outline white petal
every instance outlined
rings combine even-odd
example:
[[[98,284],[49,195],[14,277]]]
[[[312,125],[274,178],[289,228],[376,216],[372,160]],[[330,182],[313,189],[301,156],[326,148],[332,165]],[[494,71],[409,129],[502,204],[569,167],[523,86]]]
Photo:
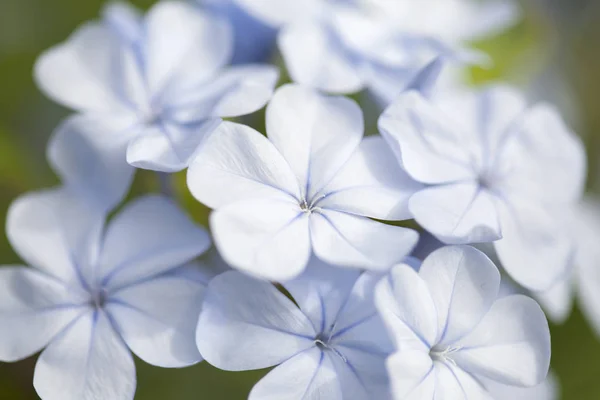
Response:
[[[210,224],[215,243],[224,259],[232,266],[245,272],[255,276],[276,281],[283,281],[291,279],[297,276],[306,268],[311,252],[311,248],[309,232],[309,218],[295,203],[284,200],[262,200],[256,199],[237,202],[214,211],[211,217]]]
[[[472,374],[489,378],[504,384],[523,386],[533,386],[542,382],[548,373],[550,358],[550,334],[545,316],[537,303],[528,297],[520,295],[513,295],[498,300],[492,307],[478,326],[473,331],[456,343],[460,350],[453,354],[453,360],[463,369]]]
[[[427,352],[423,352],[418,350],[409,350],[396,353],[387,359],[387,369],[389,373],[393,395],[395,399],[410,400],[429,400],[434,398],[434,394],[436,390],[436,382],[433,362]]]
[[[385,362],[387,354],[353,349],[342,346],[336,346],[336,350],[340,353],[328,352],[335,368],[343,395],[343,399],[353,400],[376,399],[380,399],[385,400],[390,398],[390,392],[389,381]]]
[[[418,241],[418,235],[416,231],[400,227],[391,226],[376,222],[367,218],[330,210],[320,210],[311,214],[311,238],[314,251],[319,258],[331,264],[384,271],[407,256]]]
[[[426,284],[415,271],[405,265],[399,265],[392,268],[391,273],[378,283],[375,294],[375,301],[378,310],[382,317],[397,348],[402,349],[409,349],[413,348],[423,352],[428,353],[433,346],[438,335],[436,311],[432,296]]]
[[[341,310],[345,307],[350,298],[355,285],[362,273],[358,270],[353,270],[337,268],[323,262],[315,257],[312,257],[305,271],[298,277],[283,284],[303,313],[308,316],[317,332],[326,332],[335,324],[337,328],[337,319],[340,315]]]
[[[561,204],[578,200],[582,196],[585,184],[587,167],[585,149],[581,140],[568,128],[557,110],[550,106],[542,104],[531,109],[505,139],[504,147],[498,157],[499,168],[504,168],[507,177],[501,182],[501,189],[506,192],[535,199],[542,204]]]
[[[555,216],[561,213],[552,213],[542,207],[536,201],[517,199],[511,199],[499,204],[498,202],[503,235],[502,239],[494,243],[497,254],[504,268],[517,283],[531,290],[538,291],[547,290],[565,275],[572,261],[573,249],[572,241],[564,230]]]
[[[598,238],[600,238],[600,206],[597,200],[592,198],[587,198],[578,205],[577,213],[571,223],[575,225],[574,227],[577,243],[577,251],[575,260],[577,269],[576,278],[576,282],[578,290],[578,297],[580,305],[588,321],[595,330],[596,334],[600,336],[600,309],[598,306],[600,302],[600,246],[598,246]]]
[[[113,290],[148,278],[178,267],[200,255],[210,247],[210,240],[207,232],[195,224],[169,199],[159,196],[146,196],[130,203],[112,220],[107,229],[100,264],[99,277],[108,288]]]
[[[434,363],[434,371],[436,383],[435,382],[436,388],[434,400],[445,400],[478,398],[480,397],[468,397],[453,370],[451,365],[439,361]]]
[[[384,357],[392,353],[393,343],[381,317],[375,306],[375,287],[381,279],[381,274],[365,273],[361,274],[335,318],[335,322],[331,332],[331,343],[355,351],[366,353],[379,357]]]
[[[4,267],[0,268],[0,360],[7,362],[17,361],[25,358],[39,351],[44,347],[73,320],[79,316],[85,309],[86,305],[82,296],[83,292],[76,289],[72,289],[60,282],[31,268],[21,267]]]
[[[442,241],[451,244],[464,244],[494,241],[502,238],[499,220],[494,199],[485,188],[480,187],[475,181],[471,183],[460,183],[431,187],[418,192],[410,198],[409,207],[416,221],[422,226]]]
[[[181,88],[171,89],[169,93],[172,99],[165,99],[167,111],[172,119],[181,123],[187,123],[201,120],[206,118],[227,117],[235,117],[251,113],[263,107],[271,97],[279,77],[278,71],[275,67],[267,65],[244,65],[227,68],[207,82],[202,82],[196,85],[186,83]]]
[[[141,12],[131,4],[123,2],[110,2],[102,10],[103,22],[107,24],[113,31],[117,33],[120,38],[133,45],[139,43],[143,37],[143,28],[142,30],[143,17]]]
[[[319,10],[320,4],[320,0],[307,0],[300,3],[294,0],[237,0],[237,3],[249,13],[270,26],[276,27],[296,21],[315,16]]]
[[[520,16],[520,10],[518,4],[512,1],[496,0],[481,3],[473,2],[459,2],[464,7],[464,18],[471,22],[467,24],[461,24],[460,37],[470,41],[489,37],[498,34],[507,29],[518,21]]]
[[[249,400],[294,400],[298,399],[317,400],[343,400],[343,395],[339,378],[332,361],[330,353],[322,352],[315,347],[309,351],[305,351],[288,360],[273,370],[254,386],[249,396]]]
[[[540,304],[544,310],[548,318],[555,324],[564,324],[570,315],[573,308],[574,298],[575,293],[574,286],[574,280],[572,274],[567,274],[566,276],[559,280],[548,290],[541,292],[532,292],[531,294]],[[578,290],[581,294],[581,283]]]
[[[460,116],[460,123],[464,130],[473,134],[474,143],[478,146],[473,155],[481,167],[490,167],[502,151],[506,137],[511,134],[515,124],[519,122],[527,107],[526,101],[523,95],[511,87],[498,85],[489,87],[479,91],[453,91],[435,97],[434,102],[447,116]]]
[[[348,160],[359,145],[363,134],[364,124],[361,110],[355,102],[344,97],[327,97],[313,90],[297,85],[287,85],[277,90],[267,109],[267,135],[286,160],[300,183],[306,200],[310,201],[335,175]]]
[[[197,321],[201,308],[205,285],[179,271],[176,273],[169,273],[125,288],[109,295],[107,310],[119,332],[128,346],[136,355],[149,364],[168,368],[189,366],[202,360],[195,341]]]
[[[120,57],[123,50],[116,36],[112,34],[109,28],[97,23],[87,23],[72,34],[67,41],[48,50],[40,56],[35,65],[35,77],[38,85],[44,93],[54,100],[68,107],[81,111],[100,111],[112,113],[126,111],[129,106],[129,101],[121,96],[118,85],[122,72],[126,69],[124,63],[132,60]]]
[[[526,388],[515,386],[504,385],[491,380],[485,380],[485,385],[488,389],[494,395],[494,399],[501,400],[560,400],[560,387],[555,375],[551,371],[546,379],[540,384],[536,386]]]
[[[437,250],[424,260],[419,273],[420,277],[426,282],[436,307],[437,311],[438,342],[449,344],[460,338],[472,330],[481,320],[497,298],[500,285],[500,274],[497,268],[485,254],[474,248],[467,246],[451,246]]]
[[[91,312],[81,317],[51,343],[41,355],[36,365],[34,377],[34,385],[39,397],[49,400],[92,400],[133,399],[136,385],[135,366],[131,354],[103,312]]]
[[[20,197],[11,204],[7,216],[7,236],[16,252],[29,264],[71,285],[86,288],[92,277],[92,266],[96,264],[105,215],[103,210],[89,206],[68,191],[57,189],[31,193]]]
[[[212,133],[222,121],[217,117],[190,124],[178,124],[164,121],[148,126],[134,139],[129,144],[126,157],[128,163],[137,168],[166,172],[176,172],[186,168],[208,135]]]
[[[361,73],[360,66],[356,65],[349,51],[342,46],[340,39],[323,23],[319,21],[304,21],[284,28],[278,36],[278,45],[291,78],[298,83],[332,93],[351,93],[360,91],[365,83]]]
[[[471,374],[465,371],[459,367],[452,364],[446,364],[452,372],[456,379],[459,383],[464,394],[464,398],[467,399],[496,400],[481,383],[480,381]],[[450,399],[454,399],[451,396]]]
[[[196,334],[197,345],[203,357],[211,364],[221,369],[238,371],[243,370],[266,368],[283,362],[299,352],[314,346],[313,341],[316,334],[311,323],[295,304],[268,282],[256,280],[234,271],[230,271],[218,276],[210,282],[206,295]]]
[[[187,179],[188,187],[195,198],[213,209],[236,201],[262,197],[269,197],[294,200],[300,197],[297,181],[285,160],[277,150],[264,136],[247,126],[227,122],[223,122],[207,140],[200,152],[190,166]]]
[[[351,157],[333,179],[323,190],[325,196],[317,205],[323,208],[338,210],[379,219],[394,220],[402,220],[411,218],[408,208],[408,198],[423,186],[411,179],[402,168],[384,140],[380,137],[371,136],[364,139]]]
[[[151,93],[157,94],[164,90],[166,86],[175,80],[193,82],[211,77],[231,59],[233,48],[233,33],[230,25],[219,17],[202,12],[192,4],[181,2],[159,2],[148,12],[145,22],[146,35],[147,75]]]
[[[49,162],[61,177],[64,185],[81,195],[88,201],[94,203],[107,210],[111,209],[122,200],[128,191],[133,178],[134,170],[125,160],[125,153],[127,143],[136,128],[131,125],[132,121],[118,119],[112,120],[79,115],[67,119],[54,133],[48,145],[47,151]]]
[[[474,179],[475,175],[472,154],[478,150],[476,142],[468,142],[464,140],[466,134],[460,125],[426,100],[418,93],[413,91],[402,94],[397,99],[383,114],[379,120],[379,130],[383,136],[394,150],[408,173],[414,178],[421,182],[434,184],[439,183],[446,183],[461,180]]]

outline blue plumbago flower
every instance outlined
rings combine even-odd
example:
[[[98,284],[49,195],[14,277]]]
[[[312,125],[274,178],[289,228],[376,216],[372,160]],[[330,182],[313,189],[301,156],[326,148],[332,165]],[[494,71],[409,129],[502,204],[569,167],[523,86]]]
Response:
[[[54,132],[48,144],[47,151],[47,159],[54,170],[61,179],[64,190],[68,191],[90,205],[108,212],[121,202],[129,190],[133,175],[134,168],[130,166],[122,155],[126,145],[126,138],[116,138],[105,134],[102,127],[102,121],[97,122],[89,116],[75,115],[64,121]]]
[[[420,68],[437,56],[444,55],[450,58],[465,61],[482,61],[487,59],[480,54],[463,48],[463,43],[483,35],[498,31],[513,22],[518,13],[512,3],[506,2],[483,5],[465,0],[404,1],[348,0],[308,0],[301,2],[293,0],[234,0],[250,13],[279,30],[278,43],[290,74],[294,81],[330,92],[345,93],[355,92],[367,87],[371,88],[386,104],[397,95]]]
[[[555,217],[561,209],[569,208],[582,194],[586,173],[585,153],[579,138],[568,129],[554,108],[543,103],[530,108],[520,94],[506,87],[492,87],[476,93],[453,94],[430,100],[415,92],[404,93],[384,112],[379,121],[379,128],[409,175],[426,186],[410,198],[409,208],[416,221],[443,242],[451,244],[463,244],[495,241],[494,246],[502,265],[515,281],[531,290],[546,290],[566,273],[573,251],[572,241]]]
[[[257,280],[234,271],[223,274],[212,280],[207,291],[197,331],[197,344],[204,358],[218,368],[235,371],[259,369],[279,365],[254,386],[249,396],[251,400],[266,399],[291,400],[310,399],[347,400],[388,399],[389,393],[385,359],[392,347],[373,303],[373,286],[381,276],[334,268],[314,260],[307,272],[296,280],[283,284],[293,299],[287,297],[269,282]]]
[[[363,138],[363,114],[356,103],[344,97],[327,97],[307,88],[288,84],[277,91],[267,109],[267,138],[247,126],[226,122],[209,138],[188,170],[188,186],[195,198],[214,209],[210,221],[215,243],[226,261],[234,267],[254,275],[277,281],[292,279],[303,271],[313,251],[321,259],[335,265],[383,270],[402,260],[416,243],[418,236],[415,231],[376,222],[366,217],[388,220],[402,220],[408,217],[407,200],[420,186],[406,176],[381,137]]]
[[[482,252],[467,246],[453,246],[437,250],[425,259],[418,273],[411,266],[398,265],[376,287],[375,302],[398,351],[386,360],[395,399],[427,400],[436,398],[439,392],[448,398],[493,399],[481,381],[486,379],[513,386],[531,387],[540,384],[547,376],[550,360],[550,332],[543,312],[535,300],[519,294],[498,299],[500,276],[497,268]]]
[[[229,20],[234,30],[234,51],[232,60],[232,64],[241,64],[263,62],[267,62],[274,55],[276,47],[276,29],[250,14],[233,0],[195,0],[201,5]]]
[[[87,23],[80,28],[64,43],[52,48],[42,55],[36,64],[35,73],[38,85],[51,98],[66,106],[91,116],[100,134],[126,141],[126,159],[131,165],[141,168],[170,172],[184,169],[206,136],[218,126],[222,117],[234,117],[250,113],[262,107],[270,97],[278,77],[276,68],[264,65],[248,65],[223,68],[231,59],[233,48],[231,25],[217,16],[202,12],[191,4],[176,2],[158,2],[144,18],[133,9],[121,4],[107,6],[102,21]]]
[[[600,336],[600,248],[598,244],[600,240],[600,202],[592,196],[586,196],[583,200],[557,217],[563,220],[563,227],[574,240],[575,246],[572,261],[568,270],[550,289],[543,291],[533,291],[529,292],[542,306],[550,319],[557,324],[564,323],[570,316],[575,298],[578,299],[582,312],[596,333]],[[512,286],[509,290],[516,291],[520,290]]]
[[[103,230],[104,212],[88,206],[65,190],[54,190],[27,195],[15,201],[8,212],[7,235],[17,253],[32,267],[8,266],[0,268],[0,361],[15,361],[23,359],[43,349],[35,368],[34,387],[43,400],[98,400],[133,399],[136,383],[134,362],[128,348],[144,361],[161,367],[182,367],[199,362],[201,358],[194,341],[195,316],[199,314],[202,296],[207,280],[198,270],[187,264],[206,250],[211,245],[207,232],[194,224],[166,198],[151,196],[142,198],[128,205]]]

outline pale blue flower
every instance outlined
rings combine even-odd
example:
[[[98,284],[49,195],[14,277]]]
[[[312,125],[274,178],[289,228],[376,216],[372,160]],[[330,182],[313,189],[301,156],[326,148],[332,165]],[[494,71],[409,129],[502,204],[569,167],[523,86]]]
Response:
[[[201,11],[193,5],[174,1],[157,3],[144,18],[135,10],[123,4],[112,4],[105,9],[103,21],[84,24],[65,42],[46,51],[36,63],[35,74],[39,86],[49,97],[92,118],[98,133],[118,141],[126,140],[126,154],[121,155],[132,165],[141,168],[170,172],[184,169],[203,141],[220,123],[222,117],[235,117],[256,111],[269,100],[278,77],[277,71],[273,66],[253,65],[224,67],[232,58],[233,42],[231,27],[228,22],[216,16]]]
[[[234,0],[242,7],[257,18],[279,30],[278,45],[292,79],[297,82],[330,92],[351,93],[369,87],[385,105],[396,96],[425,64],[439,56],[466,62],[487,62],[487,57],[465,46],[468,41],[499,31],[513,23],[518,15],[518,10],[512,2],[496,1],[486,4],[464,0],[392,1],[364,0],[307,0],[300,2],[293,0]]]
[[[428,100],[415,91],[402,94],[384,113],[379,120],[379,128],[409,175],[426,186],[409,199],[409,208],[418,223],[442,241],[449,244],[492,242],[503,266],[515,281],[532,290],[546,290],[566,274],[573,250],[571,237],[560,226],[560,210],[570,207],[582,194],[586,173],[585,152],[580,139],[566,127],[557,111],[551,106],[542,104],[530,107],[518,92],[506,87],[490,87],[479,92],[451,93]]]
[[[14,249],[30,267],[4,265],[0,270],[0,361],[18,361],[43,350],[35,367],[34,387],[43,400],[98,400],[133,399],[136,385],[135,368],[130,350],[143,360],[151,364],[164,367],[183,367],[199,362],[201,358],[194,341],[194,332],[204,289],[208,279],[189,263],[211,246],[207,232],[193,224],[169,199],[153,196],[141,198],[126,206],[104,229],[104,211],[90,206],[67,190],[59,189],[26,195],[16,200],[9,209],[7,221],[7,235]]]
[[[419,272],[406,265],[397,265],[375,288],[375,301],[397,350],[387,361],[393,395],[396,400],[431,400],[435,398],[492,399],[492,395],[485,386],[485,380],[492,380],[504,385],[532,387],[542,383],[548,372],[550,360],[550,332],[543,312],[537,302],[521,294],[498,299],[500,276],[498,269],[482,252],[467,246],[453,246],[437,250],[424,260]]]
[[[416,243],[418,236],[414,230],[382,224],[371,219],[400,220],[408,218],[407,200],[420,186],[406,176],[382,138],[377,136],[363,138],[363,116],[358,104],[344,97],[329,97],[297,85],[287,85],[277,90],[267,109],[266,125],[268,138],[246,126],[226,122],[209,138],[188,169],[188,187],[195,198],[215,210],[211,215],[210,223],[216,246],[229,264],[250,274],[277,281],[292,279],[303,271],[313,251],[320,259],[336,265],[377,270],[385,270],[405,257]]]
[[[392,347],[373,303],[373,285],[378,281],[379,276],[331,267],[314,260],[305,274],[296,280],[283,284],[293,299],[288,298],[271,283],[254,279],[237,272],[228,272],[212,280],[207,291],[197,330],[197,344],[205,360],[222,370],[241,371],[277,366],[253,387],[249,400],[269,399],[288,400],[314,399],[351,400],[388,399],[389,393],[385,359]]]

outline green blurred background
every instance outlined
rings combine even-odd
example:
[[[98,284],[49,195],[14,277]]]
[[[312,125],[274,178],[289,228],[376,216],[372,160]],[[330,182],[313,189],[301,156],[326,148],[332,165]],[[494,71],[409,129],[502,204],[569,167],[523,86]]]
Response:
[[[535,99],[544,99],[557,103],[571,125],[585,139],[589,156],[589,191],[599,193],[600,186],[600,0],[524,0],[525,19],[509,31],[491,40],[476,44],[493,56],[496,65],[489,70],[472,70],[472,82],[480,83],[501,79],[520,85]],[[0,0],[0,224],[4,225],[5,211],[13,198],[24,192],[54,185],[58,181],[45,162],[45,145],[52,130],[68,111],[44,98],[36,88],[32,79],[32,65],[41,51],[63,40],[83,21],[96,18],[103,4],[103,0]],[[205,363],[181,370],[169,370],[154,368],[138,362],[137,400],[180,399],[244,399],[252,386],[266,371],[231,373],[216,370]],[[553,340],[553,367],[559,378],[564,399],[591,400],[600,399],[600,337],[596,337],[576,310],[564,326],[552,326]],[[14,364],[0,364],[0,399],[21,400],[38,399],[31,385],[36,357]],[[207,211],[186,194],[181,173],[177,180],[177,193],[197,220],[206,224]],[[153,174],[139,173],[134,184],[134,194],[156,189],[158,185]],[[0,241],[0,264],[19,263],[3,232]],[[131,3],[147,9],[154,0],[136,0]]]

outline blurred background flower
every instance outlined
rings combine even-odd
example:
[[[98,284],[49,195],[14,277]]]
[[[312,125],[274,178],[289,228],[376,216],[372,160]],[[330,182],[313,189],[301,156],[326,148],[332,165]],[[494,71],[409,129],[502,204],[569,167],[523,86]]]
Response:
[[[546,100],[557,104],[568,122],[585,140],[589,158],[589,192],[600,194],[600,28],[600,0],[522,0],[523,20],[502,34],[475,44],[480,49],[490,54],[495,64],[489,69],[474,67],[467,76],[473,85],[501,79],[517,85],[524,89],[532,100]],[[45,49],[64,40],[81,23],[99,17],[104,0],[0,0],[0,209],[4,211],[16,196],[27,191],[55,185],[57,181],[46,161],[45,155],[47,139],[58,124],[69,112],[44,97],[34,84],[32,74],[35,59]],[[171,398],[181,400],[202,398],[219,399],[244,399],[253,385],[268,371],[232,373],[217,370],[206,363],[181,370],[165,370],[138,363],[138,388],[136,398],[147,400]],[[552,325],[553,351],[552,367],[565,399],[591,400],[600,398],[600,337],[595,335],[580,312],[576,310],[564,325]],[[244,27],[247,33],[238,31],[236,62],[256,62],[269,58],[282,67],[281,57],[274,50],[274,32],[235,6],[231,0],[198,0],[197,5],[227,16],[238,28]],[[38,398],[31,384],[34,360],[29,359],[16,364],[0,364],[0,399],[25,400]],[[177,174],[174,191],[197,221],[206,224],[208,211],[187,193],[184,174]],[[140,171],[134,184],[134,194],[158,190],[160,184],[153,173]],[[20,263],[19,259],[10,248],[3,231],[0,246],[0,259],[3,264]],[[261,131],[264,118],[260,114],[243,120]],[[146,10],[155,0],[132,0],[134,5]],[[374,113],[367,120],[368,125],[377,120],[376,107],[365,107],[365,111]],[[4,225],[5,212],[1,211],[0,222]],[[376,129],[373,125],[366,128],[371,134]]]

